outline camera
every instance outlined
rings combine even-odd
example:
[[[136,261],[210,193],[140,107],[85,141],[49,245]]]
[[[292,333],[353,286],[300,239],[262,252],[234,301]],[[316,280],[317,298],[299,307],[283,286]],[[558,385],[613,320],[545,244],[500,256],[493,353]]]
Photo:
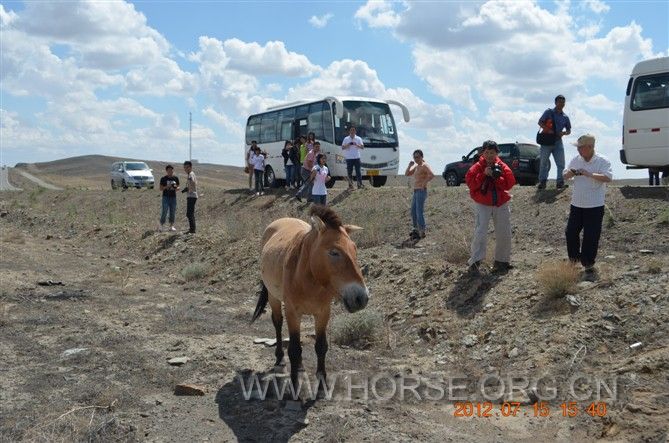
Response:
[[[496,163],[491,167],[491,171],[493,179],[496,179],[502,176],[503,171],[501,166],[500,165]]]
[[[167,187],[171,189],[176,187],[177,186],[175,181],[171,180],[168,180],[166,184]]]

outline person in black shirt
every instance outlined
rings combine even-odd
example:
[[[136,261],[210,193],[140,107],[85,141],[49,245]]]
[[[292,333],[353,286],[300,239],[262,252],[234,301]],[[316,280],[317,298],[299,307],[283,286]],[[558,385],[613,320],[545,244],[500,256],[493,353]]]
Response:
[[[177,202],[176,191],[179,190],[179,178],[173,175],[174,169],[172,165],[166,165],[166,175],[160,179],[160,189],[162,192],[162,207],[160,221],[160,231],[164,231],[164,226],[169,210],[170,231],[177,231],[174,226]]]

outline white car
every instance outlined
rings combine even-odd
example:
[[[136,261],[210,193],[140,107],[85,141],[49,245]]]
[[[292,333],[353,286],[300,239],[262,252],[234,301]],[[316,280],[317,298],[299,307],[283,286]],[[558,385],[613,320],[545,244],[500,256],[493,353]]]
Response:
[[[153,189],[155,185],[155,181],[153,176],[152,171],[146,163],[134,161],[113,162],[111,169],[111,185],[112,189],[117,189],[117,187],[121,187],[125,189],[129,187],[135,187],[137,188],[146,187]]]

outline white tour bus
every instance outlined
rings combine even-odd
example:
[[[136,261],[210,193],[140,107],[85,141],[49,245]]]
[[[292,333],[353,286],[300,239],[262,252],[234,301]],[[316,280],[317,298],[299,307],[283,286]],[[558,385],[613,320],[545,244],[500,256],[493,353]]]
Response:
[[[399,146],[397,130],[389,104],[397,105],[401,108],[404,120],[408,122],[410,117],[407,107],[397,101],[355,97],[334,97],[330,96],[320,100],[294,102],[271,107],[265,112],[252,115],[247,120],[246,128],[245,159],[252,140],[257,141],[261,149],[269,154],[266,161],[265,178],[267,186],[279,186],[285,184],[285,173],[283,159],[281,153],[286,140],[295,140],[300,136],[313,132],[317,141],[321,143],[321,151],[327,155],[327,162],[332,179],[328,184],[329,188],[338,180],[347,178],[346,164],[341,147],[343,139],[348,133],[348,128],[352,125],[356,127],[357,135],[362,138],[365,148],[361,152],[361,172],[365,179],[369,179],[375,188],[385,185],[388,176],[397,175],[399,163]]]
[[[669,174],[669,56],[640,62],[634,67],[626,89],[623,123],[623,148],[620,153],[622,163],[631,165],[627,168],[645,168],[652,167],[659,168]]]

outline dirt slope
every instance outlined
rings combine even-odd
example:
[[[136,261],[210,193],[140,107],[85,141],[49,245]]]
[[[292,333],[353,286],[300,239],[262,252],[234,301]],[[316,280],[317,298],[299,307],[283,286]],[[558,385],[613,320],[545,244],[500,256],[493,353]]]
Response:
[[[501,402],[495,402],[493,417],[454,417],[454,400],[405,399],[316,401],[296,410],[275,399],[244,401],[236,375],[270,370],[275,349],[252,343],[255,337],[273,337],[268,314],[251,326],[248,322],[256,302],[258,244],[263,228],[280,216],[306,217],[308,205],[298,205],[283,192],[256,198],[239,189],[218,190],[203,181],[206,192],[198,203],[199,232],[195,235],[156,233],[159,193],[147,191],[38,191],[0,194],[1,265],[0,372],[3,412],[0,421],[1,440],[208,441],[346,441],[583,441],[601,438],[607,441],[666,441],[669,418],[669,296],[669,209],[667,188],[613,188],[608,195],[609,210],[600,247],[600,282],[582,285],[573,292],[581,306],[544,295],[535,278],[542,263],[564,257],[563,233],[571,191],[535,193],[531,188],[513,190],[514,268],[507,276],[471,278],[463,273],[473,217],[465,187],[433,189],[427,201],[428,237],[415,248],[398,248],[408,232],[410,190],[400,186],[347,193],[336,187],[330,199],[344,220],[366,228],[356,235],[360,262],[373,295],[367,310],[382,313],[381,339],[364,348],[331,344],[326,361],[330,376],[353,378],[386,374],[390,380],[406,375],[434,381],[435,375],[465,377],[470,401],[484,401],[476,392],[476,382],[487,374],[535,379],[545,374],[559,379],[560,393],[549,403],[550,417],[533,417],[530,401],[519,398],[525,408],[516,416],[499,416]],[[604,417],[592,417],[583,411],[590,401],[578,401],[579,415],[562,418],[560,403],[572,399],[561,383],[578,373],[589,376],[575,388],[587,388],[595,378],[617,381],[617,392]],[[315,364],[311,321],[305,321],[303,358],[307,375],[313,375]],[[174,396],[174,385],[186,382],[203,386],[207,392],[201,397]],[[200,263],[201,278],[186,282],[182,271],[191,263]],[[183,356],[191,359],[183,366],[170,366],[166,359]],[[180,199],[178,225],[183,229],[185,205]],[[49,280],[63,285],[40,286]],[[334,318],[346,315],[337,307]]]

